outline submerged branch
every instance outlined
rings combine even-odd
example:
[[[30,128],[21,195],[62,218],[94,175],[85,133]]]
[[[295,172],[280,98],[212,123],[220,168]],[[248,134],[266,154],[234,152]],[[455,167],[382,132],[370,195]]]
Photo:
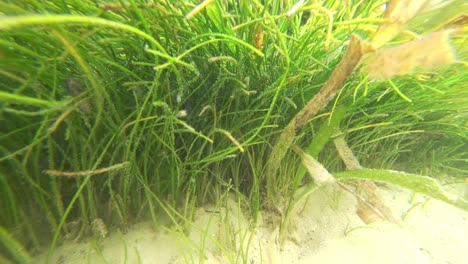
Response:
[[[121,169],[126,167],[131,163],[129,162],[124,162],[112,166],[95,170],[78,171],[74,172],[61,171],[53,170],[49,170],[43,171],[47,174],[51,176],[55,176],[57,177],[61,176],[70,177],[78,177],[89,176],[93,175],[100,174],[114,170]]]
[[[290,122],[282,132],[272,150],[266,170],[268,199],[275,201],[278,194],[276,189],[277,185],[277,181],[276,176],[280,163],[293,142],[296,131],[300,129],[313,117],[322,109],[326,106],[341,88],[346,80],[351,74],[357,66],[364,54],[372,50],[371,46],[366,44],[356,35],[352,35],[349,45],[344,56],[339,64],[323,87]]]

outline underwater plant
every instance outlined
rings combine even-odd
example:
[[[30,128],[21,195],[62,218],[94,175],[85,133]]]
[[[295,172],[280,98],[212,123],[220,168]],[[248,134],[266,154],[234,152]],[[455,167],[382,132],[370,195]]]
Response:
[[[397,222],[377,195],[375,181],[394,184],[431,196],[467,210],[468,202],[447,192],[441,183],[466,182],[468,96],[466,86],[466,17],[459,5],[467,5],[458,0],[444,2],[420,1],[302,1],[173,1],[7,1],[0,0],[0,262],[31,262],[30,256],[47,248],[49,256],[56,246],[69,240],[77,241],[92,236],[104,238],[115,229],[125,233],[131,225],[149,219],[156,227],[168,223],[182,233],[191,228],[195,208],[208,203],[220,204],[231,192],[244,202],[254,223],[261,210],[276,216],[283,240],[288,229],[288,220],[293,207],[321,185],[332,185],[350,192],[362,203],[363,214],[372,214],[392,222]]]

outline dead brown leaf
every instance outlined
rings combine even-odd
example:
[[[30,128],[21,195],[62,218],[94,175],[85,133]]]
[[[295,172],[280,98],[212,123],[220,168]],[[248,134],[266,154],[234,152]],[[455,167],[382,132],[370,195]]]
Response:
[[[384,18],[389,19],[391,22],[384,24],[380,25],[372,38],[372,42],[375,48],[379,48],[380,47],[392,39],[405,29],[408,22],[418,14],[422,10],[427,6],[428,0],[390,0],[384,14]]]
[[[304,165],[316,184],[320,185],[325,184],[330,184],[335,183],[335,179],[328,171],[323,165],[310,155],[304,151],[299,147],[296,145],[292,145],[291,147],[301,158]]]
[[[384,18],[391,19],[395,23],[404,24],[408,22],[413,18],[426,6],[429,1],[427,0],[390,0],[388,4],[387,8],[384,14]]]
[[[371,79],[385,79],[397,75],[402,75],[413,72],[416,68],[429,69],[436,67],[448,65],[456,61],[456,56],[450,42],[450,34],[454,31],[449,29],[428,34],[419,39],[411,41],[401,45],[379,50],[373,53],[369,54],[361,71],[368,72]]]

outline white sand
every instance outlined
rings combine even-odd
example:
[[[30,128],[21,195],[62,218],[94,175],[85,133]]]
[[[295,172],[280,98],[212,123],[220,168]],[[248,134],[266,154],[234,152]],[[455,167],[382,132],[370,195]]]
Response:
[[[184,236],[174,231],[155,230],[150,223],[143,223],[132,227],[126,235],[115,233],[100,241],[95,240],[84,243],[68,243],[58,248],[51,257],[51,263],[250,263],[323,263],[360,263],[393,263],[439,263],[468,264],[468,213],[453,206],[396,188],[381,190],[382,197],[397,217],[401,215],[403,222],[402,226],[383,222],[379,222],[369,225],[364,224],[356,214],[357,203],[353,196],[344,192],[318,190],[312,194],[308,204],[298,206],[293,213],[287,239],[281,247],[279,240],[279,228],[271,228],[266,219],[260,217],[256,228],[249,228],[249,222],[238,203],[231,197],[222,208],[200,208],[196,211],[195,222],[188,236]],[[43,256],[36,260],[43,263]]]

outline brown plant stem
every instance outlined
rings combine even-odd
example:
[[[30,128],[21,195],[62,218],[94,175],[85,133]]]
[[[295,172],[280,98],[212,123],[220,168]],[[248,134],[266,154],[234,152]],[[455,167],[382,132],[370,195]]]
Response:
[[[130,162],[124,162],[109,167],[93,170],[79,171],[71,172],[67,171],[49,170],[43,172],[51,176],[60,177],[62,176],[67,177],[79,177],[90,176],[105,173],[111,171],[126,168],[129,164],[130,166]]]
[[[374,182],[367,180],[357,180],[357,185],[356,192],[349,189],[346,185],[339,183],[340,187],[352,193],[358,199],[358,207],[357,214],[367,225],[382,219],[395,224],[401,224],[401,222],[393,213],[389,207],[388,208],[378,194],[378,187]],[[363,169],[353,152],[346,143],[344,134],[334,139],[334,143],[337,150],[348,170],[356,170]],[[361,193],[365,194],[366,198],[362,197]]]
[[[278,196],[277,187],[277,171],[282,160],[293,142],[296,131],[300,129],[313,117],[322,109],[326,106],[341,88],[346,80],[356,68],[364,54],[372,50],[371,46],[365,43],[356,35],[352,35],[350,41],[349,45],[343,58],[330,77],[321,89],[307,104],[290,122],[282,132],[272,150],[266,170],[267,188],[267,195],[269,200],[273,202],[277,200]]]

